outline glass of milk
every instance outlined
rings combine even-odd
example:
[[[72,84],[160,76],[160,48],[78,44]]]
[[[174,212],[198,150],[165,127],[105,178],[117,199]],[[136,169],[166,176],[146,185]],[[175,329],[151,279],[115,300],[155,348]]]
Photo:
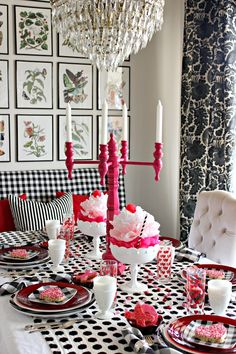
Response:
[[[112,305],[115,298],[117,287],[117,282],[116,278],[109,275],[104,275],[106,276],[97,276],[94,280],[93,291],[94,289],[95,298],[100,311],[95,315],[97,318],[104,319],[109,319],[113,317],[114,313],[110,310]]]
[[[232,293],[232,284],[230,281],[223,279],[213,279],[208,281],[208,295],[210,304],[212,308],[212,309],[216,315],[224,316],[230,301]]]

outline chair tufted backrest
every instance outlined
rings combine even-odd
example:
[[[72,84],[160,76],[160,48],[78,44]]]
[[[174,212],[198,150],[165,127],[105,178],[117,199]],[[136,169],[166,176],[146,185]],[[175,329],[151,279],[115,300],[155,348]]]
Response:
[[[217,190],[212,191],[203,191],[198,196],[194,217],[189,236],[188,245],[195,250],[206,253],[207,258],[219,263],[231,266],[236,267],[236,198],[229,192]]]

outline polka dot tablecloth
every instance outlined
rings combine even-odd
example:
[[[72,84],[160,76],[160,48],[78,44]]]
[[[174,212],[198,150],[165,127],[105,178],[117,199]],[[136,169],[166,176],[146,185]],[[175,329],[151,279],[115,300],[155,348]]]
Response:
[[[186,297],[184,284],[177,275],[184,267],[189,266],[189,262],[174,262],[173,267],[172,278],[170,282],[164,284],[158,282],[156,268],[156,262],[154,262],[139,266],[138,280],[148,285],[148,291],[142,294],[138,293],[130,294],[120,290],[119,286],[130,279],[130,274],[129,267],[125,270],[123,274],[118,276],[118,287],[116,303],[114,311],[114,317],[110,320],[104,320],[94,319],[80,323],[77,323],[66,329],[49,330],[41,332],[53,354],[118,354],[133,353],[132,349],[128,346],[121,334],[121,329],[128,325],[124,317],[124,311],[133,309],[136,303],[140,301],[153,305],[156,309],[163,317],[165,324],[178,317],[186,315],[185,301]],[[68,263],[64,264],[64,272],[71,274],[75,271],[83,272],[86,269],[91,269],[99,271],[99,261],[94,261],[86,259],[86,255],[92,248],[92,242],[91,238],[81,235],[77,235],[71,246],[71,257]],[[51,272],[50,267],[50,262],[43,270],[35,268],[34,272],[40,277],[50,276]],[[92,316],[98,311],[95,303],[90,308],[78,314],[81,317]],[[236,318],[236,308],[232,303],[229,305],[227,315]],[[205,310],[205,314],[212,314],[211,308],[206,303]],[[35,318],[33,322],[38,323],[45,322],[45,319]],[[103,237],[101,248],[105,250],[105,240]],[[76,318],[77,314],[67,317],[70,318]],[[47,322],[54,322],[54,319],[48,319]],[[65,319],[57,320],[55,321],[65,321]]]

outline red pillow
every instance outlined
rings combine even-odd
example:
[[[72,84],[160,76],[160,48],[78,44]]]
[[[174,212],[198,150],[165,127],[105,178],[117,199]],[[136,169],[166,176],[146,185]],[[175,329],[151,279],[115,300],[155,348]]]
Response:
[[[77,224],[78,217],[80,210],[80,204],[87,199],[88,199],[88,196],[86,195],[80,195],[74,194],[72,195],[73,201],[73,210],[74,214],[75,224]],[[60,197],[64,195],[66,193],[64,192],[56,192],[56,197]]]
[[[8,199],[2,199],[4,200],[0,200],[0,232],[11,231],[17,230],[15,228],[14,220],[11,212],[10,205]],[[27,199],[27,195],[25,194],[23,194],[18,197],[22,199],[22,200],[26,200]]]

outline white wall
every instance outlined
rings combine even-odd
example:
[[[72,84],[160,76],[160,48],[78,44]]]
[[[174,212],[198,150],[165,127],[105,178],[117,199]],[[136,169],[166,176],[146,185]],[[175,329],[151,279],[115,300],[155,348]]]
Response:
[[[157,33],[146,48],[132,58],[132,75],[131,98],[133,109],[131,125],[131,134],[132,144],[131,159],[139,161],[152,161],[153,157],[155,133],[155,114],[157,99],[161,100],[164,108],[163,127],[163,140],[164,148],[163,167],[158,185],[154,180],[154,172],[152,167],[128,167],[127,182],[127,198],[129,202],[134,202],[155,215],[161,226],[161,234],[178,238],[179,231],[178,195],[179,189],[179,147],[180,125],[180,105],[183,27],[184,13],[184,0],[166,0],[164,16],[164,24],[161,32]]]

